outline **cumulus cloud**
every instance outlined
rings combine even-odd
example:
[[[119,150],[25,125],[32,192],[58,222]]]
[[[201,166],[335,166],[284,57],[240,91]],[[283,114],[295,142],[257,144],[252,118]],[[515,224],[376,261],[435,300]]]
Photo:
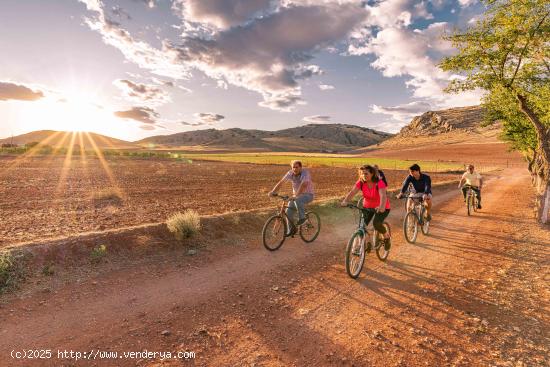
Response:
[[[133,107],[129,110],[119,111],[114,112],[114,115],[120,118],[129,119],[137,121],[147,125],[153,125],[157,123],[156,119],[160,116],[157,112],[151,108],[147,107]]]
[[[178,54],[181,62],[193,66],[212,78],[223,79],[229,83],[259,92],[265,100],[259,105],[273,109],[290,110],[296,104],[303,103],[298,81],[322,73],[318,66],[306,64],[312,58],[314,52],[346,38],[350,32],[364,20],[366,13],[363,8],[355,4],[326,4],[322,5],[284,7],[278,11],[241,26],[234,27],[217,33],[212,38],[189,37],[180,45],[172,45],[167,47]]]
[[[324,84],[320,84],[319,87],[319,89],[323,91],[333,90],[336,88],[332,85]]]
[[[226,29],[243,23],[252,18],[259,13],[270,8],[272,0],[175,0],[175,7],[181,11],[183,19],[190,22],[205,24],[213,26],[222,29]]]
[[[443,22],[435,22],[422,29],[410,29],[411,20],[415,17],[430,18],[429,14],[425,13],[426,6],[412,6],[410,2],[403,0],[389,0],[382,3],[376,3],[372,6],[366,6],[371,15],[365,23],[366,28],[352,36],[352,41],[348,48],[349,53],[353,55],[374,55],[375,59],[370,65],[387,77],[407,77],[406,86],[411,89],[413,98],[438,108],[444,108],[464,104],[472,104],[479,103],[480,92],[470,92],[455,96],[446,95],[443,90],[455,75],[441,70],[437,65],[439,59],[453,50],[452,45],[448,42],[441,39],[442,35],[450,30],[450,24]]]
[[[312,116],[307,116],[303,118],[304,123],[305,122],[312,123],[326,123],[330,122],[331,118],[330,116],[324,115],[314,115]]]
[[[211,113],[195,113],[194,116],[196,120],[197,124],[198,123],[209,125],[215,124],[225,119],[225,116],[219,114]]]
[[[371,110],[372,113],[382,114],[390,116],[395,120],[402,122],[409,122],[413,117],[421,114],[430,110],[432,107],[428,102],[420,101],[416,101],[408,103],[399,105],[391,106],[386,106],[372,105]]]
[[[24,85],[11,82],[0,82],[0,101],[12,100],[27,101],[34,101],[40,99],[44,97],[44,93],[39,90],[34,90],[30,87]]]
[[[157,75],[172,77],[179,79],[189,77],[188,69],[182,64],[177,61],[171,51],[165,48],[157,49],[146,42],[134,39],[129,32],[122,28],[120,24],[114,21],[107,16],[100,0],[78,0],[85,4],[88,10],[94,12],[95,16],[86,19],[86,23],[91,29],[100,33],[105,43],[114,47],[120,50],[128,61],[135,63],[141,68],[148,70]]]
[[[131,100],[153,106],[161,105],[170,101],[169,95],[161,89],[153,85],[137,83],[123,79],[118,79],[113,82],[114,85],[121,89],[126,98]]]

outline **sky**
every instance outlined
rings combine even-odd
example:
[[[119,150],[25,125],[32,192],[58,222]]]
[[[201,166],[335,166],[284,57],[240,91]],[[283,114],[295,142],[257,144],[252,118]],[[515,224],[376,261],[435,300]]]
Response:
[[[441,71],[436,65],[441,58],[454,52],[452,45],[441,39],[442,35],[472,23],[484,10],[478,0],[368,1],[340,0],[70,0],[0,0],[0,139],[36,130],[90,131],[132,141],[146,137],[207,128],[225,129],[233,127],[275,130],[311,123],[348,123],[395,133],[413,117],[429,110],[478,104],[481,95],[479,90],[451,96],[442,91],[449,81],[460,76]]]

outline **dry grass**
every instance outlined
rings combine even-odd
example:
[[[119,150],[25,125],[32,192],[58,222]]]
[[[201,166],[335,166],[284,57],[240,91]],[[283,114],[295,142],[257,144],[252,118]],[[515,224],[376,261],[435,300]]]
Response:
[[[179,212],[174,214],[168,219],[166,223],[169,231],[175,235],[176,239],[181,241],[187,238],[189,238],[199,233],[201,228],[200,215],[194,210],[187,210],[183,213]]]
[[[12,253],[8,252],[0,252],[0,294],[1,294],[17,286],[18,281],[23,278],[23,270],[21,265],[17,262]]]
[[[113,188],[107,188],[101,190],[95,191],[92,195],[92,201],[97,204],[106,203],[118,205],[122,205],[123,199],[119,191]]]

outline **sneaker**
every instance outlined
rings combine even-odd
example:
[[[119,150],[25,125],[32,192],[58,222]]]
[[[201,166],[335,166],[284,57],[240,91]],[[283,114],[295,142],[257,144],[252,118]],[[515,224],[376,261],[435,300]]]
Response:
[[[391,238],[385,238],[384,241],[384,247],[385,251],[389,251],[391,247]]]
[[[296,224],[298,226],[303,225],[306,221],[307,219],[306,218],[302,218],[301,220],[300,218]]]
[[[426,219],[428,222],[432,220],[432,216],[431,215],[427,215],[426,218]]]
[[[372,245],[370,241],[368,241],[366,247],[365,251],[367,254],[371,252],[372,248]]]
[[[482,209],[482,208],[481,204],[478,204],[477,209]]]
[[[292,227],[289,232],[286,233],[286,237],[290,237],[295,235],[297,231],[296,227]]]

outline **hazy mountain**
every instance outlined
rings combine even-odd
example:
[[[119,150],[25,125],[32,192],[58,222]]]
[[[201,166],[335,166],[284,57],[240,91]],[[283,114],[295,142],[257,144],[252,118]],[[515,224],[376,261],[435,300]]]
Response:
[[[0,139],[0,145],[5,144],[10,144],[23,145],[37,142],[54,147],[62,147],[66,148],[70,146],[71,142],[78,147],[82,146],[87,150],[93,150],[94,148],[90,140],[92,140],[99,149],[123,149],[140,148],[139,146],[133,143],[117,139],[94,133],[75,133],[73,138],[73,132],[63,132],[48,130],[40,130],[21,135],[15,136],[11,138]]]
[[[149,137],[136,143],[146,146],[173,148],[217,150],[279,151],[345,151],[376,144],[392,136],[393,135],[354,125],[334,124],[310,124],[308,125],[276,131],[250,130],[235,128],[224,130],[211,129],[192,131],[169,135]]]

